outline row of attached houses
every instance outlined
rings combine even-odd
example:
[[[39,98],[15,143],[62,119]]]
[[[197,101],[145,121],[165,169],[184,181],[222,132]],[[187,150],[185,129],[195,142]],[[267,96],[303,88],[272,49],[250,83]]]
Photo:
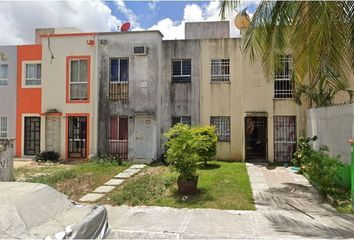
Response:
[[[283,57],[283,68],[277,72],[274,81],[266,80],[259,62],[251,63],[241,52],[241,38],[229,38],[229,22],[206,22],[202,23],[186,23],[184,40],[162,40],[162,34],[158,31],[115,32],[101,33],[84,33],[72,28],[64,29],[36,29],[36,44],[30,45],[0,47],[0,138],[15,138],[16,157],[32,156],[42,151],[55,151],[60,153],[62,159],[88,158],[96,154],[113,154],[125,159],[140,161],[150,161],[158,159],[163,153],[165,140],[162,135],[173,125],[180,122],[192,125],[216,125],[218,137],[217,159],[229,160],[268,161],[284,162],[289,161],[295,149],[297,136],[304,135],[307,105],[298,106],[293,100],[291,77],[291,57]]]

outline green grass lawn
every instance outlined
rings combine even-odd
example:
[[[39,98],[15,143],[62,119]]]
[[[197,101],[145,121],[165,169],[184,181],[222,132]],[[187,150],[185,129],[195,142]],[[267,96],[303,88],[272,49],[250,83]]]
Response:
[[[70,197],[71,199],[76,201],[86,194],[92,191],[112,178],[117,174],[125,170],[129,165],[120,166],[114,163],[108,163],[88,162],[84,163],[79,163],[70,165],[62,164],[53,166],[21,167],[14,170],[15,181],[31,182],[47,184]]]
[[[185,197],[185,195],[180,195],[177,191],[177,187],[176,183],[177,173],[171,172],[168,167],[162,166],[149,167],[145,169],[143,173],[126,182],[121,186],[117,188],[106,197],[103,202],[115,205],[120,205],[124,204],[131,205],[146,205],[165,206],[181,208],[207,208],[228,209],[251,210],[255,210],[252,192],[245,164],[240,162],[232,162],[212,161],[206,168],[201,164],[198,171],[199,177],[198,187],[199,193]]]

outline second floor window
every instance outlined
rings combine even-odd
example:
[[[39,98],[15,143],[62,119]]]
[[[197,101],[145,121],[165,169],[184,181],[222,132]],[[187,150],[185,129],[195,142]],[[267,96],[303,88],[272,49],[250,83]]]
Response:
[[[214,59],[212,60],[211,61],[211,82],[229,82],[230,80],[230,60],[228,59]]]
[[[3,139],[8,137],[7,132],[7,117],[0,117],[0,139]]]
[[[7,85],[8,83],[8,64],[1,64],[0,67],[0,85]]]
[[[109,99],[113,101],[127,101],[129,96],[129,90],[128,86],[129,78],[129,59],[127,58],[115,58],[110,60],[110,69],[109,90]]]
[[[187,125],[191,126],[191,117],[189,116],[180,116],[176,117],[172,117],[172,126],[174,126],[179,123],[187,124]]]
[[[172,60],[172,82],[175,83],[190,83],[191,81],[191,60],[189,59],[179,59],[175,60]]]
[[[88,60],[86,59],[81,59],[77,60],[71,60],[70,63],[70,100],[87,100],[88,98]]]
[[[291,68],[292,60],[291,55],[287,55],[279,58],[280,63],[279,65],[275,71],[274,88],[274,98],[292,98],[292,66]]]
[[[26,64],[25,67],[25,85],[30,86],[42,85],[41,84],[41,65],[40,63],[36,63],[32,64],[32,63],[30,64]]]

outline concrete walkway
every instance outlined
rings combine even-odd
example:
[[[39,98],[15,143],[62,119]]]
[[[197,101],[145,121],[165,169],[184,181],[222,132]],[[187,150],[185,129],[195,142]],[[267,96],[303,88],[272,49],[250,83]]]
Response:
[[[112,231],[108,238],[139,239],[238,239],[253,238],[271,239],[326,238],[330,239],[337,238],[354,238],[354,216],[338,214],[333,208],[324,202],[313,187],[302,176],[291,172],[289,168],[278,167],[274,169],[268,169],[264,166],[259,165],[247,164],[254,195],[257,211],[234,211],[210,209],[180,209],[160,207],[133,207],[123,206],[117,207],[107,206]],[[295,209],[294,207],[304,211],[307,215]]]
[[[82,197],[79,201],[82,202],[95,202],[102,198],[103,197],[108,193],[114,190],[117,186],[121,185],[124,181],[130,178],[134,175],[141,171],[146,165],[144,164],[136,164],[129,167],[129,168],[122,172],[118,174],[113,178],[107,182],[103,185],[98,187],[91,193],[89,193]]]

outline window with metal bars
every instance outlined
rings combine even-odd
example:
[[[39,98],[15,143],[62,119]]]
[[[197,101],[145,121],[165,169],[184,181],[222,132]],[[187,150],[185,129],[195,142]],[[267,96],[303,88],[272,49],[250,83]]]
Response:
[[[119,157],[124,160],[128,158],[128,118],[124,117],[119,117],[113,116],[111,117],[110,117],[109,138],[109,154],[117,155]]]
[[[127,58],[112,58],[114,59],[110,59],[110,69],[109,90],[109,99],[113,101],[127,101],[129,96],[129,59]]]
[[[174,116],[176,117],[172,117],[172,127],[179,123],[187,124],[187,125],[191,126],[191,117],[189,116]]]
[[[8,64],[1,64],[0,67],[0,85],[7,85],[8,83]]]
[[[41,85],[41,64],[39,63],[34,63],[36,64],[30,63],[32,64],[26,64],[25,67],[25,85],[31,86],[36,85]]]
[[[285,55],[287,56],[280,57],[279,60],[279,65],[275,71],[274,88],[274,98],[291,98],[293,97],[292,90],[292,59],[291,55]]]
[[[70,100],[87,100],[88,98],[88,66],[88,60],[86,59],[78,59],[76,60],[71,60],[70,63]]]
[[[190,83],[191,81],[191,59],[175,59],[177,60],[172,60],[172,82],[175,83]]]
[[[294,153],[296,149],[296,116],[274,116],[274,160],[277,162],[290,162]]]
[[[212,59],[211,62],[211,82],[229,82],[230,80],[230,59]]]
[[[210,118],[210,125],[214,125],[216,128],[216,133],[218,137],[218,141],[223,142],[230,142],[230,134],[231,136],[230,127],[230,117],[228,116],[213,116],[211,117]]]
[[[7,125],[7,117],[0,117],[0,139],[4,139],[8,137],[8,135],[7,130],[8,132]]]

